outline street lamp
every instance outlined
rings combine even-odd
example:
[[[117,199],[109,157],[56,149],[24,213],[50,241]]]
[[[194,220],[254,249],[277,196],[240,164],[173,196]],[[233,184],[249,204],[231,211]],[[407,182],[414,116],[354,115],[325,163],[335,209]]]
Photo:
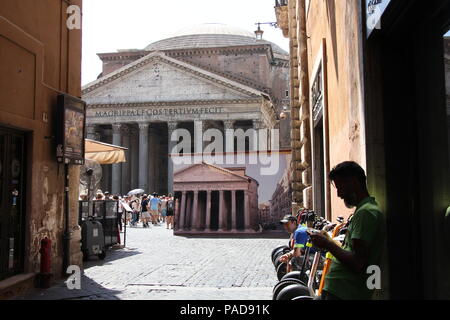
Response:
[[[271,25],[271,26],[276,28],[277,26],[277,22],[262,22],[264,23],[257,22],[259,23],[255,23],[258,27],[259,28],[255,31],[256,39],[258,40],[262,40],[262,37],[264,32],[260,27],[261,24],[267,24]]]

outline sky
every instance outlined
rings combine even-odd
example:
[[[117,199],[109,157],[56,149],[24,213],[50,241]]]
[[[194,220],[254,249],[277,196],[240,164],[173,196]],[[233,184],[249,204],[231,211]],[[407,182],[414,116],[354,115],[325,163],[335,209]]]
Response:
[[[252,31],[256,30],[256,22],[276,22],[274,6],[276,0],[138,0],[84,0],[83,5],[83,27],[82,86],[95,80],[102,70],[102,64],[96,53],[116,52],[117,49],[143,49],[148,45],[184,28],[204,23],[222,23]],[[275,43],[289,53],[289,40],[283,37],[281,29],[275,28],[269,25],[261,25],[264,32],[264,39]]]
[[[257,29],[256,22],[276,22],[274,6],[275,0],[132,0],[84,0],[83,5],[83,18],[82,31],[83,35],[82,86],[97,79],[102,70],[102,64],[96,53],[115,52],[119,49],[142,49],[151,43],[165,38],[169,35],[185,28],[204,23],[222,23],[248,30],[252,32]],[[264,32],[264,39],[275,43],[289,53],[289,40],[283,37],[281,29],[275,28],[267,24],[260,26]]]

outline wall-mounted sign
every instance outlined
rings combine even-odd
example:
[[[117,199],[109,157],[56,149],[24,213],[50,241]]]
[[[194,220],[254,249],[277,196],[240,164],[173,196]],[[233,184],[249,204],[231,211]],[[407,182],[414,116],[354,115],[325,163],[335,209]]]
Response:
[[[57,161],[63,163],[68,163],[84,165],[85,147],[84,141],[85,137],[86,109],[86,103],[78,98],[63,94],[58,96],[57,114]]]
[[[366,13],[367,35],[368,38],[374,30],[382,28],[381,23],[381,18],[386,9],[391,1],[392,0],[366,0]]]

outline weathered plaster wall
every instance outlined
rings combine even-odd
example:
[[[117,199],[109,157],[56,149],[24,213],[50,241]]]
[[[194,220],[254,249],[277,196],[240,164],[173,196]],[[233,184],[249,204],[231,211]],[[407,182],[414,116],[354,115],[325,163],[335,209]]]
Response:
[[[360,61],[360,44],[358,20],[359,14],[358,1],[354,0],[342,1],[326,0],[328,1],[311,1],[307,18],[307,28],[309,37],[309,75],[311,80],[314,76],[313,70],[321,50],[323,39],[325,39],[326,65],[326,84],[328,89],[325,93],[328,107],[329,131],[329,151],[330,169],[341,162],[350,160],[356,161],[365,169],[364,126],[361,122],[362,113],[362,87]],[[342,200],[337,197],[336,190],[331,188],[331,208],[333,219],[340,215],[348,216],[352,211],[345,207]]]
[[[27,132],[27,179],[26,207],[25,272],[38,272],[40,264],[39,248],[41,239],[47,236],[52,240],[52,271],[59,277],[62,271],[62,234],[64,226],[63,206],[64,190],[63,185],[64,181],[63,166],[56,163],[54,140],[47,138],[54,135],[56,99],[59,93],[66,92],[74,96],[81,96],[81,30],[69,31],[66,26],[66,10],[68,5],[66,1],[42,0],[43,1],[25,0],[18,1],[6,0],[0,3],[0,41],[5,44],[0,52],[0,125],[13,127]],[[80,235],[77,225],[78,203],[78,167],[72,167],[69,172],[70,184],[70,225],[74,231],[72,243],[71,263],[81,265],[82,261],[79,245]],[[82,0],[73,0],[72,4],[81,6]],[[9,82],[9,86],[2,85]]]

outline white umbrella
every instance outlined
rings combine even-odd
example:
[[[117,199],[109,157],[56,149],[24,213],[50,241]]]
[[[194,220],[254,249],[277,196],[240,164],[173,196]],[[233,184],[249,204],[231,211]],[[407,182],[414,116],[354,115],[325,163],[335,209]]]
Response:
[[[129,196],[134,195],[143,194],[145,191],[142,189],[136,189],[129,191],[127,195]]]

